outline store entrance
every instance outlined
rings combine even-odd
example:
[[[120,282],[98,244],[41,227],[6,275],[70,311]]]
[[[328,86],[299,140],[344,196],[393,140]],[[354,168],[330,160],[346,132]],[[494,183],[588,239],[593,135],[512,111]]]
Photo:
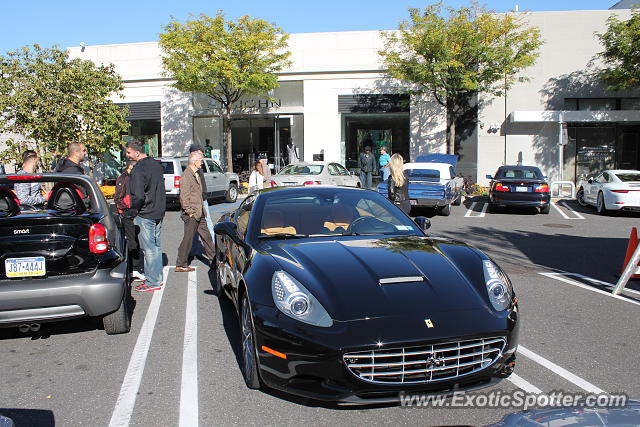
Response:
[[[364,114],[344,114],[344,129],[345,143],[344,164],[350,171],[358,171],[358,159],[359,153],[363,152],[365,146],[370,146],[377,159],[380,154],[380,147],[386,146],[389,154],[398,153],[402,155],[405,161],[409,161],[409,113],[368,113]]]
[[[251,170],[251,166],[259,156],[266,156],[275,173],[287,164],[286,147],[291,137],[291,117],[274,116],[251,116],[232,119],[232,155],[234,172],[238,173]]]

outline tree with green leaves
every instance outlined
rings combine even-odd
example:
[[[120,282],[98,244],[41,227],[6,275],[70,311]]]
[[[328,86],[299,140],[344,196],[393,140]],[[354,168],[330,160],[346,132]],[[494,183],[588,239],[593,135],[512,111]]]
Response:
[[[231,123],[232,113],[241,111],[241,107],[236,104],[242,97],[249,95],[266,96],[272,90],[279,86],[276,73],[289,64],[288,37],[280,28],[263,20],[244,16],[235,21],[227,21],[221,11],[214,18],[204,15],[188,20],[183,24],[173,20],[164,28],[165,32],[160,35],[160,45],[164,53],[163,60],[166,75],[176,80],[174,86],[181,91],[201,93],[210,97],[218,103],[218,112],[223,120],[223,130],[225,142],[226,169],[232,171],[232,152]]]
[[[36,44],[31,47],[26,46],[0,57],[0,133],[17,134],[23,138],[11,138],[5,142],[6,147],[0,154],[2,160],[19,163],[24,149],[34,149],[42,159],[44,165],[50,165],[54,159],[65,155],[69,142],[80,142],[86,145],[90,156],[98,158],[122,144],[122,133],[127,131],[129,124],[126,120],[127,110],[113,103],[109,98],[123,90],[123,81],[111,65],[97,65],[88,60],[70,59],[68,52],[55,48],[43,48]]]
[[[599,56],[603,59],[606,66],[601,72],[601,76],[610,89],[615,90],[635,89],[640,87],[640,10],[634,8],[630,19],[623,21],[613,14],[607,21],[607,32],[597,35],[604,47],[604,51],[600,52]]]
[[[384,32],[385,46],[379,53],[391,76],[409,84],[413,94],[428,94],[447,110],[447,153],[452,154],[456,151],[456,121],[469,107],[471,95],[481,92],[501,97],[515,82],[526,80],[517,74],[535,62],[541,42],[539,29],[525,25],[523,14],[512,13],[498,14],[486,10],[476,3],[456,9],[437,3],[422,10],[414,8],[409,9],[411,22],[401,22],[397,32]]]

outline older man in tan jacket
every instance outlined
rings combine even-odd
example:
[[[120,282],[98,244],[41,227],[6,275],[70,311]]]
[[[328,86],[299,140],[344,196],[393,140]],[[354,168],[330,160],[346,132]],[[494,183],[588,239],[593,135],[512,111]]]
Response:
[[[182,219],[184,222],[184,235],[181,243],[178,249],[175,272],[186,272],[196,270],[188,265],[188,256],[190,252],[194,236],[197,231],[203,242],[207,258],[212,262],[214,257],[214,250],[212,237],[206,222],[206,215],[208,215],[203,206],[203,195],[201,178],[197,171],[202,167],[203,155],[199,152],[192,152],[189,156],[188,165],[181,178],[180,187],[180,201],[182,209]]]

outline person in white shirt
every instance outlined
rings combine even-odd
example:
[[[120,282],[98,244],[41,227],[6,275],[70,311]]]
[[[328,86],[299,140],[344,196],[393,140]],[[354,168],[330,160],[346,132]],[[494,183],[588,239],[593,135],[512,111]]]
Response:
[[[254,191],[259,190],[264,188],[264,178],[261,173],[262,169],[262,160],[257,160],[254,164],[254,166],[249,178],[249,193]]]

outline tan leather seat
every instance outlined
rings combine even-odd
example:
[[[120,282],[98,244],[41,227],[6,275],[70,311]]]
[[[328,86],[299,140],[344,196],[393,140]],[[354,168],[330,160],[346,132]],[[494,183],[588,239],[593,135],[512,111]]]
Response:
[[[283,213],[278,210],[273,209],[271,210],[265,210],[263,214],[262,222],[261,233],[270,235],[272,234],[287,233],[296,234],[297,232],[295,227],[291,226],[285,226],[284,217]]]
[[[345,204],[341,203],[338,203],[331,207],[331,221],[326,221],[324,224],[325,227],[331,231],[335,231],[337,227],[346,230],[352,222],[355,216],[353,208]]]

